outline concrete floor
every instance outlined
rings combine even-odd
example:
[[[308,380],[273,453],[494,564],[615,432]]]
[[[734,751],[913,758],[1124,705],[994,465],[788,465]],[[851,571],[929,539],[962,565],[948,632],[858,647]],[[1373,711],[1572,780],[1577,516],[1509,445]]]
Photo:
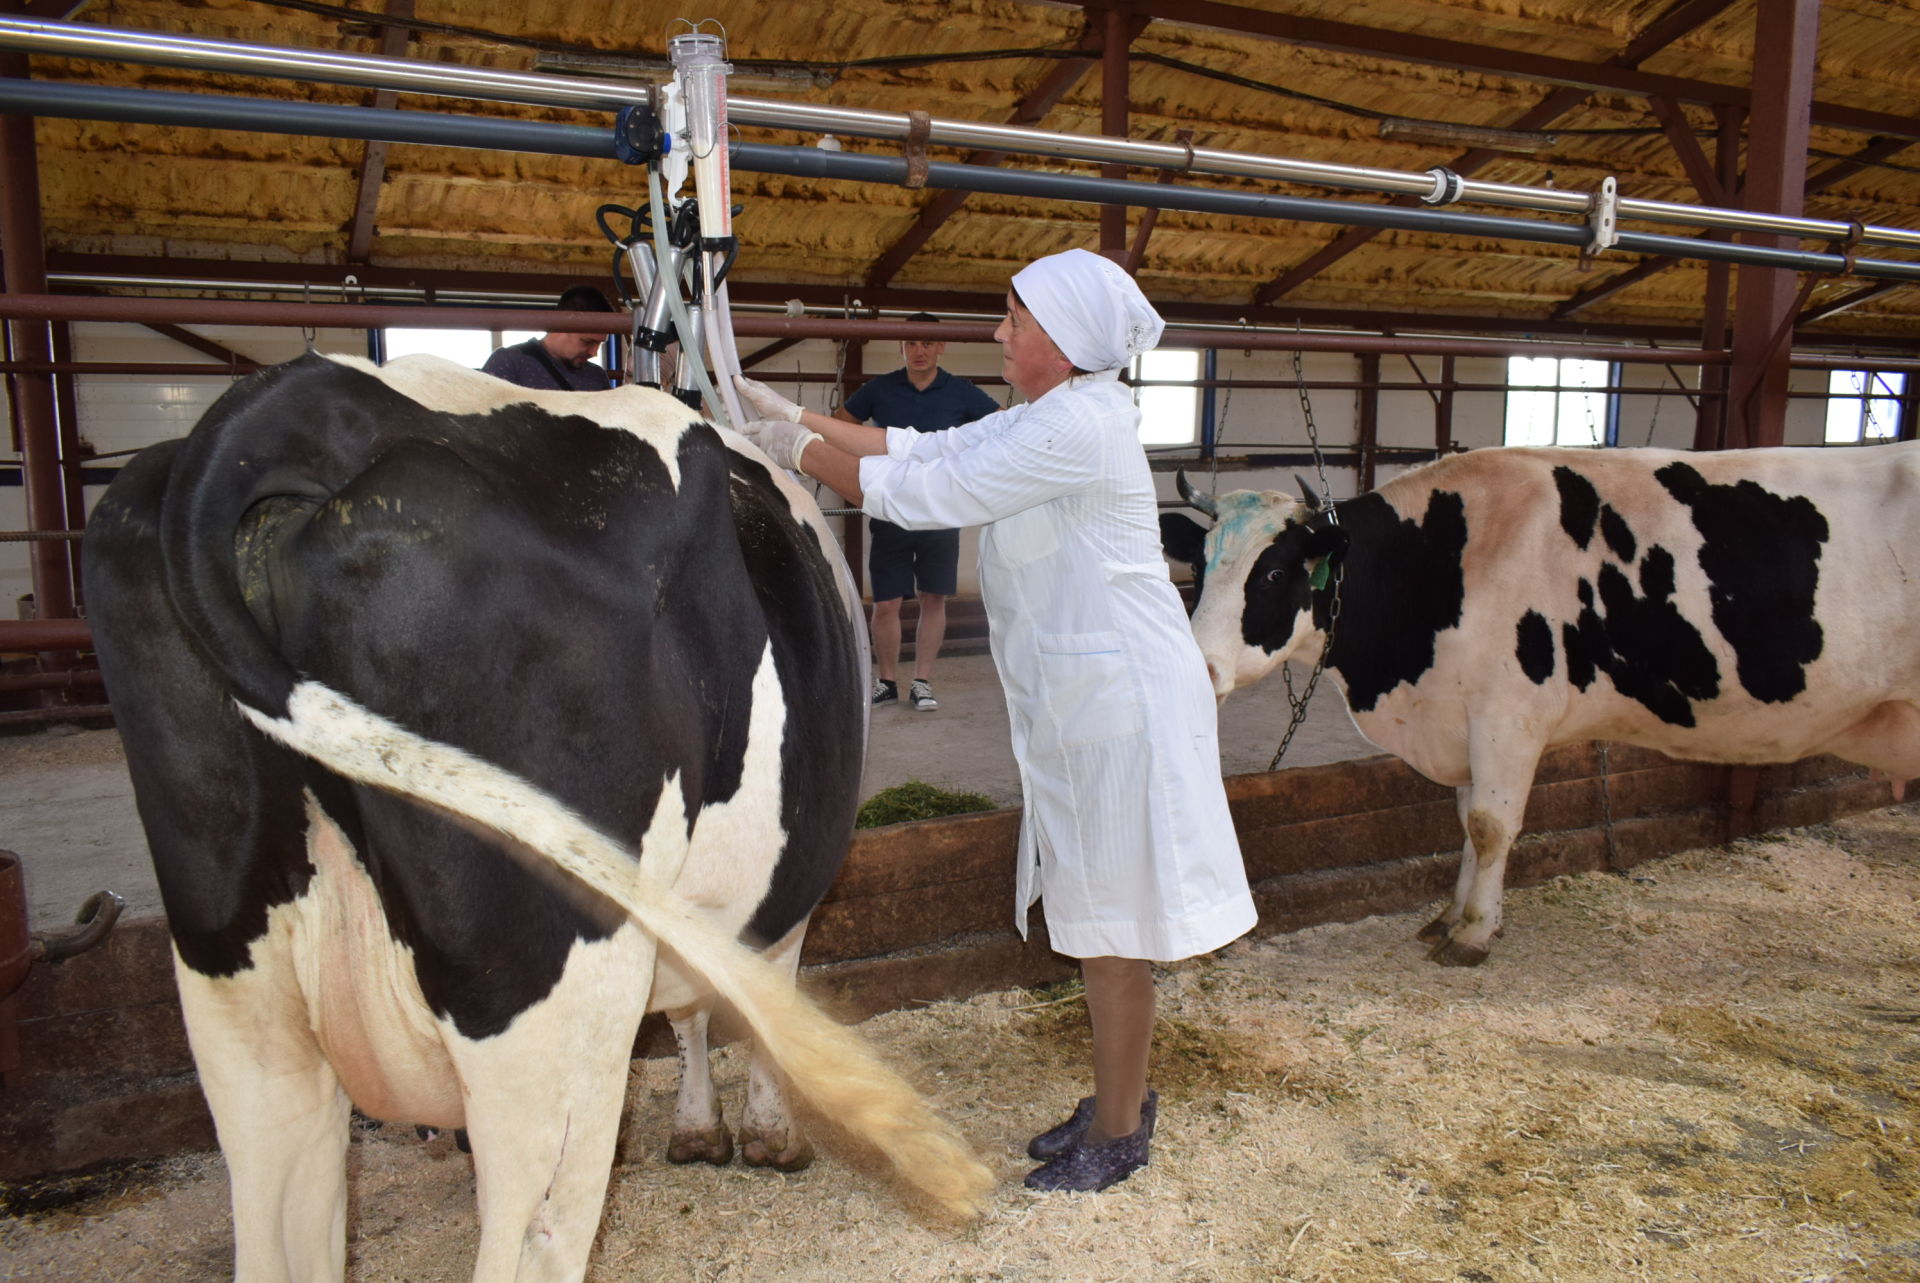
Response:
[[[57,930],[69,924],[80,905],[96,890],[111,889],[126,898],[128,916],[155,915],[161,910],[115,731],[61,728],[0,737],[0,847],[21,857],[33,931]],[[933,678],[940,709],[924,714],[902,704],[875,709],[861,796],[910,780],[985,793],[1004,806],[1020,804],[1018,774],[1011,754],[1004,698],[989,655],[965,654],[941,658]],[[1278,677],[1232,695],[1220,709],[1223,774],[1265,771],[1288,719],[1284,688]],[[1355,732],[1339,694],[1329,683],[1318,692],[1284,765],[1301,766],[1373,755],[1376,750]],[[1296,672],[1296,689],[1304,686],[1305,672]]]

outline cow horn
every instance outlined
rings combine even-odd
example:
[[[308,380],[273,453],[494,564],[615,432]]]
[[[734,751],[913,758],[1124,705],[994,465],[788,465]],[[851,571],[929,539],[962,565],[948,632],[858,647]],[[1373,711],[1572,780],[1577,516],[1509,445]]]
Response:
[[[1325,505],[1323,499],[1304,477],[1296,474],[1295,478],[1303,496],[1303,500],[1308,508],[1317,512]]]
[[[1178,493],[1183,500],[1192,507],[1213,518],[1218,518],[1217,503],[1213,496],[1196,491],[1189,482],[1183,468],[1177,471],[1176,477]]]

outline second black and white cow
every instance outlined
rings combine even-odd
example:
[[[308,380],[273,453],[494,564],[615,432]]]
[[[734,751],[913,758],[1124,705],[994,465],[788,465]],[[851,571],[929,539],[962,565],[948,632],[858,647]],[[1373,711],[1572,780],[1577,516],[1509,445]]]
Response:
[[[1205,540],[1205,586],[1192,623],[1220,696],[1271,672],[1289,657],[1327,663],[1362,735],[1437,782],[1454,786],[1467,839],[1451,905],[1421,932],[1442,964],[1479,964],[1500,927],[1503,875],[1541,753],[1551,745],[1596,738],[1635,743],[1687,760],[1760,764],[1831,753],[1905,779],[1920,774],[1920,585],[1904,563],[1920,557],[1920,443],[1860,449],[1789,448],[1696,454],[1651,450],[1487,449],[1442,459],[1331,508],[1273,493],[1182,494],[1216,519]]]
[[[800,1091],[956,1209],[976,1201],[990,1179],[953,1133],[852,1034],[819,1016],[790,985],[798,934],[845,852],[857,796],[865,717],[855,601],[817,507],[756,451],[655,392],[531,393],[430,358],[388,365],[310,357],[254,375],[228,391],[187,439],[146,450],[125,468],[88,522],[88,607],[169,919],[183,1013],[230,1171],[239,1279],[339,1279],[343,1270],[348,1111],[470,1132],[482,1228],[475,1279],[578,1279],[584,1272],[609,1174],[631,1047],[661,956],[660,1003],[695,1021],[707,985],[733,1003]],[[787,950],[778,967],[738,942]],[[792,1149],[786,1136],[766,1136],[772,1158]]]

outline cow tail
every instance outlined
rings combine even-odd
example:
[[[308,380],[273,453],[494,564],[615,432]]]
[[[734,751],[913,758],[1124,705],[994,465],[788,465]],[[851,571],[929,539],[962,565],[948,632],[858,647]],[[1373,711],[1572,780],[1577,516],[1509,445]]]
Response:
[[[459,749],[422,738],[319,683],[304,680],[293,687],[280,718],[243,706],[242,711],[260,730],[340,774],[463,817],[503,836],[513,848],[531,849],[624,909],[639,926],[668,947],[734,1005],[794,1085],[823,1114],[882,1151],[908,1180],[956,1216],[975,1216],[994,1181],[961,1136],[854,1032],[825,1016],[773,965],[704,918],[682,897],[641,874],[635,855],[533,784]]]
[[[279,717],[300,675],[262,629],[249,608],[234,541],[250,508],[263,500],[282,496],[317,506],[351,476],[355,461],[365,458],[385,423],[421,409],[367,374],[317,355],[251,374],[224,393],[184,441],[173,466],[159,521],[163,569],[172,609],[241,703]]]

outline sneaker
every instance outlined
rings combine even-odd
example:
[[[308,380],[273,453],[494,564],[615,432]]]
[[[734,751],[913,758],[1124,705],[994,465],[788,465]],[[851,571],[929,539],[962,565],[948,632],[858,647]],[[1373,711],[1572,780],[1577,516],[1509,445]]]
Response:
[[[871,696],[871,705],[877,705],[898,701],[898,693],[896,684],[893,680],[881,679],[876,679]]]
[[[939,707],[929,680],[916,678],[912,682],[910,688],[910,700],[914,708],[919,711],[934,711]]]

